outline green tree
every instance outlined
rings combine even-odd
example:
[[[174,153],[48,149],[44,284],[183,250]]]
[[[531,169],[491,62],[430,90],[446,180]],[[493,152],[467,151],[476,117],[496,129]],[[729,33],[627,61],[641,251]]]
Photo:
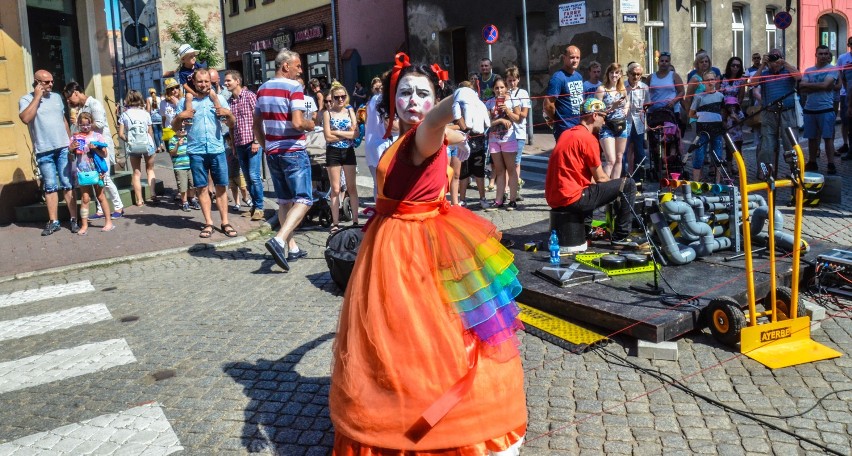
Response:
[[[210,68],[215,68],[222,62],[217,50],[216,42],[207,35],[205,27],[197,13],[189,6],[183,6],[178,9],[177,13],[177,17],[184,19],[178,23],[172,23],[166,22],[166,31],[174,45],[171,49],[171,51],[179,61],[178,48],[183,44],[189,44],[195,49],[199,51],[197,58],[198,62],[206,62]]]

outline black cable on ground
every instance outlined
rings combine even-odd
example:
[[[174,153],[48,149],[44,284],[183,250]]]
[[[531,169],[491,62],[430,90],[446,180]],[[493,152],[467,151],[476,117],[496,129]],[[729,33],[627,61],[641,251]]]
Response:
[[[782,416],[772,415],[738,409],[704,395],[690,388],[669,374],[643,367],[633,362],[628,359],[605,348],[594,350],[606,363],[618,366],[631,368],[650,376],[665,384],[671,385],[689,395],[703,400],[724,410],[753,420],[770,428],[791,436],[801,441],[806,442],[826,452],[840,456],[846,455],[810,438],[803,436],[758,417],[769,417],[781,419],[787,419],[804,415],[814,409],[822,401],[830,396],[845,392],[852,391],[852,389],[844,389],[831,392],[818,399],[813,406],[802,412],[790,415]]]

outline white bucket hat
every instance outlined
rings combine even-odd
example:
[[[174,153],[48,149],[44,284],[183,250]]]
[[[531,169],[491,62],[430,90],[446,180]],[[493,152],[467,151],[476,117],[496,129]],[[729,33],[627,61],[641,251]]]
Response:
[[[193,56],[198,54],[198,51],[192,48],[192,46],[188,44],[184,44],[179,47],[178,51],[178,55],[179,59],[183,59],[186,56]]]

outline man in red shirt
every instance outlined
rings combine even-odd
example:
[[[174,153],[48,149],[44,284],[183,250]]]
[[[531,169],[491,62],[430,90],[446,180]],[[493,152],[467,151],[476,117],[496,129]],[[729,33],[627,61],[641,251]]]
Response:
[[[603,102],[591,97],[582,105],[580,123],[561,135],[550,157],[545,182],[545,197],[548,204],[554,211],[565,212],[578,212],[587,217],[598,207],[615,201],[614,207],[616,228],[611,237],[612,247],[618,249],[636,249],[647,245],[647,240],[642,238],[631,238],[632,216],[631,207],[634,203],[636,188],[632,178],[626,176],[616,180],[610,180],[601,167],[599,140],[597,136],[605,121],[606,108]],[[596,183],[592,185],[592,178]]]

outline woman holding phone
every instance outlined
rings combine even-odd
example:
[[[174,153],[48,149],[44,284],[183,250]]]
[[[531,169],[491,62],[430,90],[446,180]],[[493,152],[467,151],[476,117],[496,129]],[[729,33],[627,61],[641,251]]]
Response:
[[[491,156],[494,176],[496,183],[496,194],[494,204],[485,210],[492,211],[502,209],[513,211],[517,208],[518,178],[515,162],[518,146],[513,121],[508,117],[518,118],[520,111],[520,106],[513,107],[507,100],[508,89],[504,80],[496,75],[496,79],[492,89],[496,96],[486,101],[486,106],[491,116],[492,122],[489,129],[488,150]],[[507,172],[509,183],[509,202],[503,201],[506,188]]]

